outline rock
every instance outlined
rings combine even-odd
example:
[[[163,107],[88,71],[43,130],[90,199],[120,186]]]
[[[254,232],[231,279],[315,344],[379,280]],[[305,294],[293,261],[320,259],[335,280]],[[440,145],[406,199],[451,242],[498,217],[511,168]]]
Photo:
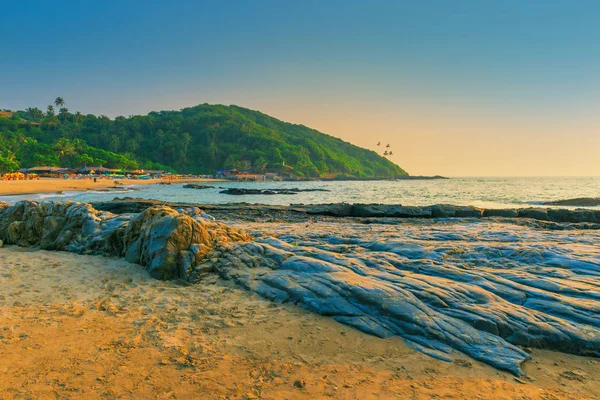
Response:
[[[168,207],[158,206],[151,207],[138,214],[117,215],[96,210],[90,204],[70,202],[50,202],[38,203],[31,201],[24,201],[9,207],[5,207],[0,215],[0,239],[7,243],[30,247],[35,246],[48,250],[61,250],[77,253],[124,257],[129,261],[145,266],[150,275],[158,279],[189,279],[195,266],[202,264],[205,257],[217,247],[236,240],[251,240],[250,235],[239,229],[204,218],[198,208],[182,209],[181,213]]]
[[[351,215],[354,217],[384,217],[407,218],[424,218],[431,217],[431,210],[425,210],[419,207],[415,207],[396,205],[372,204],[353,204],[351,210]]]
[[[321,215],[337,217],[385,218],[453,218],[466,217],[473,218],[488,217],[525,218],[562,223],[600,223],[600,210],[580,209],[575,210],[557,209],[506,209],[502,210],[488,209],[484,210],[474,207],[442,204],[425,207],[373,204],[348,204],[344,203],[324,204],[294,204],[290,206],[273,206],[238,203],[233,205],[202,205],[202,207],[228,213],[232,211],[236,213],[236,218],[239,219],[245,215],[264,216],[271,212],[275,212],[292,220],[298,219],[298,213],[313,215]],[[143,199],[118,198],[112,201],[92,203],[95,209],[119,214],[128,213],[138,213],[150,207],[157,205],[166,205],[179,208],[189,208],[196,205],[180,203],[172,203]],[[594,230],[594,225],[588,227]],[[0,213],[2,208],[0,203]]]
[[[324,189],[310,189],[288,188],[276,188],[260,189],[238,188],[221,188],[225,190],[219,192],[223,194],[234,195],[294,195],[301,192],[327,192],[330,190]]]
[[[340,217],[347,217],[352,216],[352,205],[345,203],[333,203],[331,204],[323,204],[301,205],[291,205],[290,208],[293,211],[303,212],[307,214],[316,215],[322,215]]]
[[[483,211],[485,210],[476,207],[470,206],[456,206],[455,209],[454,215],[458,218],[481,218],[483,215]]]
[[[547,212],[548,218],[553,221],[558,222],[580,223],[583,222],[600,222],[600,212],[596,212],[591,210],[579,209],[575,210],[557,209],[548,209]]]
[[[291,303],[378,337],[401,336],[410,346],[435,358],[450,361],[452,352],[461,351],[474,358],[519,376],[523,374],[520,364],[532,357],[522,348],[535,347],[600,358],[600,298],[596,290],[599,267],[600,253],[590,248],[576,257],[573,252],[577,244],[557,236],[540,235],[537,225],[522,224],[505,231],[494,231],[494,221],[463,222],[456,220],[403,225],[390,230],[386,225],[371,225],[367,228],[348,222],[337,229],[333,223],[278,232],[278,238],[260,237],[251,242],[234,242],[218,250],[222,254],[213,264],[220,278],[228,279],[273,301]],[[514,231],[529,232],[530,239],[514,235]],[[594,242],[598,236],[580,239],[586,243]],[[540,247],[541,240],[553,240],[548,246]]]
[[[453,206],[449,205],[434,205],[424,208],[430,211],[433,218],[445,218],[454,217],[455,215],[455,210]]]
[[[294,387],[300,389],[304,388],[306,385],[305,381],[302,379],[298,379],[300,380],[295,380],[293,384]]]
[[[351,215],[354,217],[382,217],[386,216],[386,206],[381,204],[353,204],[351,207]]]
[[[529,218],[538,220],[549,221],[550,219],[548,213],[548,211],[544,209],[528,208],[526,209],[519,209],[518,212],[518,217],[521,218]]]
[[[516,218],[518,215],[518,211],[513,209],[486,209],[483,214],[483,217],[495,217],[512,218]]]
[[[454,217],[459,218],[482,218],[484,210],[471,206],[456,206],[443,204],[439,204],[423,208],[430,212],[433,218],[450,218]]]
[[[187,184],[183,185],[183,188],[190,189],[195,189],[200,190],[214,188],[213,186],[206,185],[202,185],[190,183],[191,184]]]
[[[134,199],[122,198],[122,199],[105,202],[101,202],[93,203],[93,207],[97,210],[102,211],[107,211],[116,214],[139,213],[150,207],[157,205],[155,201],[151,200],[139,199]]]
[[[567,199],[565,200],[551,201],[544,202],[541,204],[546,205],[569,206],[588,207],[595,207],[600,206],[600,198],[576,198],[572,199]]]

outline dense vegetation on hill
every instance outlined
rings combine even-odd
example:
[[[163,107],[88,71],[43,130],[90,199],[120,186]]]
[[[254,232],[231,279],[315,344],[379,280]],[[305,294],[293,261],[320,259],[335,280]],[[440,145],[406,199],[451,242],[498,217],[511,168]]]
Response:
[[[62,98],[56,98],[57,114],[52,105],[44,112],[36,108],[20,111],[9,117],[0,115],[0,170],[43,165],[74,167],[85,165],[100,165],[111,168],[125,168],[162,169],[187,173],[213,173],[218,169],[234,169],[258,171],[278,171],[301,177],[346,176],[369,178],[399,177],[406,174],[401,168],[372,151],[366,150],[304,126],[286,123],[258,112],[235,106],[211,105],[206,104],[177,111],[152,112],[145,116],[118,117],[112,120],[105,116],[73,114],[66,109]]]

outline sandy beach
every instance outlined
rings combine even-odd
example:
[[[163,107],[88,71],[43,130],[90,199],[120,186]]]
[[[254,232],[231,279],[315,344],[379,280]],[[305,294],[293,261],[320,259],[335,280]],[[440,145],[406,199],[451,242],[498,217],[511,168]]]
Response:
[[[103,189],[113,188],[118,186],[139,185],[146,185],[167,182],[176,182],[180,183],[189,182],[218,182],[222,180],[197,178],[189,179],[179,179],[175,181],[169,181],[165,179],[133,180],[119,180],[117,181],[105,179],[100,179],[96,182],[89,179],[83,179],[79,180],[73,179],[41,178],[37,180],[0,181],[0,195],[20,195],[46,193],[54,193],[64,191],[79,191]]]
[[[533,349],[534,360],[523,365],[528,378],[520,379],[463,356],[452,363],[439,361],[409,348],[399,338],[379,339],[291,305],[273,303],[214,277],[194,285],[153,280],[140,266],[119,259],[37,250],[8,246],[0,250],[0,375],[0,398],[241,398],[250,399],[337,398],[348,399],[384,398],[421,399],[430,398],[591,399],[600,397],[598,374],[600,362],[594,359]]]

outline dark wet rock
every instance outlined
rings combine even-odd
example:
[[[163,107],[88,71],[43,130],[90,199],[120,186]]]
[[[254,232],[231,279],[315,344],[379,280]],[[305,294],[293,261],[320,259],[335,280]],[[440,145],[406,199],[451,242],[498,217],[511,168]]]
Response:
[[[220,191],[221,194],[225,194],[238,196],[245,195],[294,195],[298,193],[290,190],[279,189],[281,190],[269,189],[252,189],[232,188],[228,188]]]
[[[483,217],[495,217],[510,218],[514,218],[518,217],[518,211],[514,209],[486,209],[483,214]]]
[[[351,216],[356,217],[379,217],[402,218],[424,218],[431,217],[431,211],[418,207],[395,205],[371,204],[353,204],[351,211]]]
[[[206,256],[216,247],[235,240],[251,240],[250,236],[242,230],[205,218],[200,209],[194,208],[178,211],[162,206],[151,207],[138,214],[126,214],[118,215],[94,209],[90,204],[70,202],[50,202],[38,203],[31,201],[24,201],[3,209],[0,215],[0,237],[5,243],[28,247],[35,246],[48,250],[59,250],[83,254],[90,254],[125,257],[128,261],[138,263],[146,267],[150,275],[158,279],[192,279],[195,267],[203,263]]]
[[[207,185],[202,185],[190,183],[191,184],[187,184],[183,185],[183,188],[190,189],[195,189],[199,190],[215,188],[213,186]]]
[[[549,221],[550,219],[548,214],[548,210],[544,209],[530,208],[526,208],[528,209],[519,209],[518,212],[518,217],[521,218],[530,218],[538,220]]]
[[[327,192],[330,190],[324,189],[310,189],[288,188],[275,188],[261,189],[239,188],[221,188],[225,190],[220,191],[221,194],[235,195],[294,195],[298,193],[305,192]]]
[[[345,203],[333,203],[329,204],[311,204],[307,205],[299,204],[292,204],[289,209],[292,211],[305,213],[311,215],[321,215],[339,217],[348,217],[352,216],[352,205]]]
[[[567,206],[588,207],[593,207],[600,206],[600,198],[576,198],[572,199],[567,199],[565,200],[551,201],[544,202],[541,204],[546,205]]]
[[[352,204],[350,215],[356,217],[386,217],[386,210],[388,207],[387,205],[379,204]]]
[[[434,218],[482,218],[484,210],[482,209],[471,206],[457,206],[441,204],[427,207],[424,209],[431,212],[431,216]]]
[[[595,211],[583,209],[572,210],[558,209],[548,209],[547,212],[548,216],[551,221],[560,222],[578,223],[587,222],[600,222],[600,211]]]
[[[436,205],[421,207],[395,205],[334,203],[330,204],[293,204],[289,206],[281,206],[241,203],[215,205],[198,205],[203,209],[219,214],[220,218],[228,219],[233,211],[237,219],[249,217],[256,218],[269,214],[277,214],[279,219],[294,220],[300,218],[299,213],[308,216],[353,217],[362,218],[474,218],[489,217],[522,218],[563,223],[600,223],[600,210],[580,209],[575,210],[530,208],[522,209],[483,209],[470,206]],[[125,197],[106,202],[97,202],[93,204],[96,209],[120,214],[127,213],[138,213],[147,208],[157,205],[167,205],[175,208],[196,206],[196,204],[182,203],[171,203],[162,201],[142,199],[134,199]]]
[[[116,214],[139,213],[151,207],[158,205],[161,205],[165,202],[154,201],[156,200],[136,199],[126,198],[120,198],[112,201],[91,203],[96,210],[105,211]]]

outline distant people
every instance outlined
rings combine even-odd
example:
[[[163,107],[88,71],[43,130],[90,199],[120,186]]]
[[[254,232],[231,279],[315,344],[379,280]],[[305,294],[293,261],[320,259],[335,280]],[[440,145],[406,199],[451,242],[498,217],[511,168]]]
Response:
[[[95,184],[97,181],[97,177],[94,177],[93,180]]]

